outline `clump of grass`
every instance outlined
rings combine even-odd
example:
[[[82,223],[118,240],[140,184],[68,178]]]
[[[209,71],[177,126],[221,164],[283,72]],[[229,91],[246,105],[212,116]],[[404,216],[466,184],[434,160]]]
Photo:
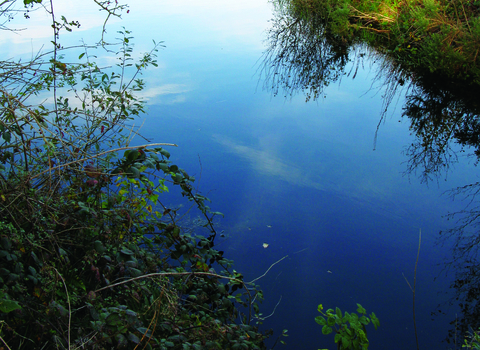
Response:
[[[480,70],[478,59],[480,48],[480,1],[476,0],[336,0],[275,0],[277,5],[287,9],[291,14],[303,18],[321,18],[329,33],[340,38],[347,44],[366,43],[380,52],[390,55],[406,68],[413,70],[427,70],[451,77],[459,78],[480,84]]]

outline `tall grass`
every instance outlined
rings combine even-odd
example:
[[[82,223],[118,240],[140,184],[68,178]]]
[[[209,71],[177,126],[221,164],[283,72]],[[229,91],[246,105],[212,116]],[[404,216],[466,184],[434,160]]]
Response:
[[[303,19],[320,18],[333,35],[341,37],[345,43],[366,43],[380,52],[390,54],[405,67],[413,70],[424,69],[450,77],[460,78],[476,83],[480,83],[480,69],[478,61],[480,46],[480,1],[467,0],[327,0],[273,0],[277,7]]]

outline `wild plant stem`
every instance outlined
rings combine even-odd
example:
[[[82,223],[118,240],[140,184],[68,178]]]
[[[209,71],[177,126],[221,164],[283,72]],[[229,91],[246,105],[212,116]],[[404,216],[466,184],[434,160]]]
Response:
[[[138,146],[134,146],[122,147],[102,152],[86,158],[78,159],[74,161],[66,163],[53,167],[50,168],[42,172],[31,177],[31,179],[37,178],[38,177],[52,170],[58,169],[72,164],[77,163],[83,162],[92,159],[97,158],[105,154],[122,150],[129,150],[154,146],[173,146],[177,147],[177,145],[176,144],[166,143],[152,143],[150,144],[142,145]]]
[[[419,240],[417,254],[415,266],[414,271],[414,277],[413,288],[410,284],[407,278],[403,275],[409,287],[413,294],[413,317],[414,329],[416,341],[417,350],[419,350],[418,336],[417,331],[416,323],[415,308],[415,304],[416,284],[416,277],[418,262],[421,244],[421,231],[420,229],[419,236]]]
[[[68,308],[69,306],[69,310],[68,317],[69,315],[68,326],[68,350],[72,349],[71,348],[70,340],[71,338],[71,306],[68,291],[64,278],[62,276],[54,266],[53,268],[61,279],[63,283],[65,290],[67,298]]]
[[[419,350],[419,346],[417,330],[416,324],[415,309],[415,302],[416,282],[416,278],[417,268],[420,250],[421,242],[421,231],[420,229],[419,236],[419,241],[418,246],[417,255],[414,272],[413,294],[413,318],[414,326],[416,341],[417,350]]]

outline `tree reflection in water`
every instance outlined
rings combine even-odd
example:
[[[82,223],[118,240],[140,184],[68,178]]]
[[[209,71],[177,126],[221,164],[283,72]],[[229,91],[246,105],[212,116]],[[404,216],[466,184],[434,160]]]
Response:
[[[385,118],[387,110],[397,93],[406,94],[402,117],[409,120],[411,133],[416,137],[412,143],[406,146],[406,154],[409,158],[405,173],[409,175],[417,175],[426,183],[437,180],[451,170],[452,164],[459,161],[460,153],[474,158],[477,163],[480,158],[480,87],[463,81],[455,81],[428,72],[408,71],[397,62],[393,56],[366,46],[359,42],[349,42],[330,33],[320,19],[313,18],[309,20],[297,18],[283,9],[278,9],[268,36],[268,45],[260,72],[266,88],[276,95],[283,91],[285,97],[291,97],[300,92],[305,94],[307,101],[325,97],[324,89],[332,83],[339,82],[344,75],[351,75],[354,79],[360,66],[375,62],[378,72],[375,81],[380,83],[384,92],[384,109],[379,118],[379,126]],[[455,273],[455,280],[452,286],[456,296],[450,303],[459,305],[463,315],[458,319],[452,321],[452,329],[446,340],[454,340],[456,335],[464,336],[468,330],[480,328],[480,258],[479,254],[480,240],[480,181],[450,190],[453,199],[467,199],[467,206],[461,212],[447,213],[447,216],[456,220],[455,228],[439,234],[439,240],[454,240],[452,260],[445,264]]]

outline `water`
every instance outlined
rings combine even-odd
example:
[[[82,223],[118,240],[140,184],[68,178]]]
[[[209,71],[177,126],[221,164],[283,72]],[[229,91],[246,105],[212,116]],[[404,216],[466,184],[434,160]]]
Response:
[[[458,310],[445,304],[453,295],[449,287],[454,275],[445,273],[444,264],[451,254],[451,244],[438,245],[438,232],[452,226],[442,216],[462,208],[461,203],[452,202],[443,192],[474,180],[471,163],[465,162],[457,165],[455,171],[428,186],[421,183],[415,175],[405,176],[407,157],[402,153],[413,140],[407,122],[401,118],[402,95],[380,128],[375,148],[374,141],[382,109],[382,95],[375,90],[369,91],[375,74],[375,66],[366,65],[353,80],[348,77],[326,89],[324,100],[306,103],[302,93],[287,99],[262,89],[263,83],[258,73],[272,10],[268,2],[255,0],[229,4],[220,1],[186,2],[142,2],[142,8],[132,3],[131,15],[112,25],[112,29],[122,25],[133,31],[137,47],[145,52],[151,39],[164,40],[167,47],[159,52],[159,67],[146,73],[147,91],[143,94],[149,100],[149,112],[141,132],[153,142],[173,142],[180,146],[170,150],[174,162],[196,176],[200,190],[212,200],[212,208],[226,214],[218,224],[226,236],[216,242],[249,282],[262,274],[274,263],[285,257],[257,282],[262,286],[266,299],[262,306],[264,329],[273,328],[276,335],[269,341],[270,347],[283,329],[289,329],[285,349],[303,349],[334,348],[333,336],[325,337],[314,320],[318,304],[351,312],[355,311],[357,302],[376,314],[382,324],[377,331],[369,326],[370,349],[415,349],[415,336],[412,317],[412,293],[406,280],[412,285],[420,231],[422,239],[416,279],[416,306],[417,328],[421,349],[448,348],[443,341]],[[75,34],[80,37],[98,28],[98,22],[86,31]],[[440,306],[445,315],[430,315]]]

